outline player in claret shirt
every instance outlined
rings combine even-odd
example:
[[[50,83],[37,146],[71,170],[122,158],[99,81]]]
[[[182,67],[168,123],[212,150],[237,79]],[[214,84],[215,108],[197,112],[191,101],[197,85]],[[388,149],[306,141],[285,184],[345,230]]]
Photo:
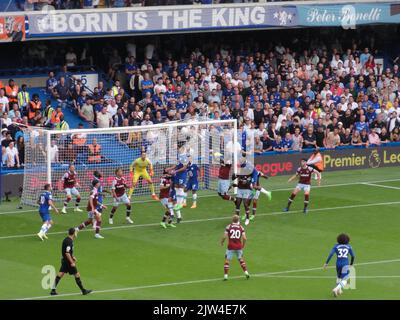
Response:
[[[76,197],[75,207],[74,211],[78,212],[82,212],[83,211],[79,208],[79,204],[81,200],[81,197],[79,192],[76,188],[80,186],[77,182],[77,174],[75,170],[75,165],[71,164],[68,171],[64,174],[63,178],[63,183],[64,191],[66,194],[66,199],[65,199],[63,208],[61,212],[64,214],[68,213],[67,212],[67,208],[68,204],[72,199],[72,195]]]
[[[236,201],[235,197],[230,196],[228,193],[230,186],[230,173],[232,165],[228,162],[230,161],[224,161],[222,158],[220,161],[220,165],[218,177],[218,195],[224,200],[231,201],[235,202]]]
[[[99,192],[98,191],[99,186],[100,188],[100,184],[99,180],[95,179],[92,182],[92,189],[90,193],[89,199],[87,207],[88,215],[88,219],[81,224],[76,228],[75,229],[77,232],[83,229],[87,226],[91,224],[93,225],[94,224],[94,220],[96,221],[95,226],[95,238],[99,239],[103,239],[104,237],[100,235],[101,222],[101,214],[97,209]]]
[[[131,213],[131,203],[127,194],[126,195],[127,186],[125,178],[123,176],[123,172],[120,168],[115,171],[115,177],[113,181],[111,190],[114,201],[113,207],[109,219],[109,224],[113,224],[113,217],[120,204],[125,204],[126,208],[126,221],[130,224],[134,224],[130,217]]]
[[[243,217],[245,221],[245,225],[248,225],[250,221],[250,206],[252,199],[253,186],[252,183],[252,174],[232,174],[232,181],[236,181],[238,182],[231,185],[238,188],[236,197],[235,206],[236,206],[235,211],[236,215],[240,215],[240,210],[242,201],[245,209],[245,216]]]
[[[243,258],[243,251],[247,239],[244,228],[240,224],[239,219],[241,218],[237,215],[233,215],[232,223],[226,227],[223,238],[221,240],[221,246],[225,245],[224,244],[225,240],[228,240],[228,245],[225,256],[224,269],[224,281],[228,279],[229,268],[231,259],[236,256],[244,272],[247,279],[250,277],[246,264]]]
[[[165,170],[164,168],[163,175],[161,178],[160,185],[160,192],[159,196],[161,204],[163,205],[166,210],[163,216],[162,221],[160,224],[163,228],[172,227],[176,227],[172,222],[174,215],[174,211],[173,207],[176,200],[176,195],[173,184],[171,175],[166,168]]]
[[[311,187],[311,178],[313,173],[317,175],[318,186],[320,183],[321,177],[319,172],[311,167],[307,165],[307,159],[301,159],[301,166],[297,170],[296,174],[291,177],[288,181],[289,183],[297,177],[299,178],[299,181],[289,198],[287,206],[283,211],[288,212],[293,201],[299,191],[304,190],[304,204],[303,213],[307,213],[308,210],[309,198]]]

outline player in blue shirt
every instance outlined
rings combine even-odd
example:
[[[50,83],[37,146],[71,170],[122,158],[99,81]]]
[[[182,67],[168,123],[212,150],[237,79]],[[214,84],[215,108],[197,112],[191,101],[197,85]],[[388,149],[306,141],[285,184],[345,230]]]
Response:
[[[59,212],[57,208],[55,206],[52,199],[52,188],[50,184],[45,184],[44,187],[44,191],[40,194],[37,204],[38,202],[39,208],[39,213],[41,217],[43,224],[37,236],[43,241],[43,238],[47,239],[49,238],[45,235],[51,227],[53,223],[52,219],[51,218],[49,210],[50,210],[50,207],[54,209],[57,214]]]
[[[173,209],[176,211],[177,219],[178,224],[182,219],[180,210],[184,205],[186,197],[185,189],[186,185],[187,177],[187,168],[189,161],[189,159],[185,151],[185,146],[180,147],[180,152],[178,156],[178,164],[169,168],[166,168],[167,171],[171,172],[172,180],[176,194],[175,193],[176,199],[176,204]]]
[[[187,171],[188,179],[186,184],[185,191],[186,193],[191,190],[192,192],[192,196],[193,202],[191,208],[193,209],[197,207],[197,191],[199,187],[198,179],[200,171],[199,167],[195,164],[191,162],[189,162],[187,166]]]
[[[103,209],[107,207],[103,205],[103,202],[104,192],[108,192],[103,189],[103,185],[101,180],[102,176],[100,172],[96,170],[93,173],[93,177],[92,181],[95,180],[99,182],[100,184],[98,190],[98,198],[96,210],[101,213]]]
[[[351,246],[350,244],[349,246],[350,238],[348,235],[343,233],[337,236],[337,243],[332,249],[324,265],[324,269],[326,269],[330,261],[335,253],[337,257],[336,265],[337,277],[337,285],[332,291],[335,297],[342,294],[342,290],[347,284],[347,280],[350,275],[350,266],[352,266],[354,262],[355,256]],[[352,257],[349,263],[349,255]]]

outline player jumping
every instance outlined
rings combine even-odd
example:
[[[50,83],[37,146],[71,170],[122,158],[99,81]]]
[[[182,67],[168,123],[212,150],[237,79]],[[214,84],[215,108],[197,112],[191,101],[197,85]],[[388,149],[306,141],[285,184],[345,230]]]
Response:
[[[351,238],[346,234],[340,234],[337,238],[337,243],[332,249],[323,267],[325,270],[334,254],[336,254],[337,258],[336,265],[337,276],[336,287],[332,291],[335,297],[342,294],[342,289],[347,285],[347,281],[350,275],[350,266],[352,266],[354,262],[355,256],[351,246],[349,243]],[[351,260],[349,264],[349,254],[351,256]]]
[[[250,221],[254,220],[255,216],[256,216],[257,206],[258,200],[261,193],[265,194],[268,198],[270,201],[272,198],[272,193],[263,188],[260,183],[260,177],[265,178],[263,179],[268,179],[268,176],[265,175],[254,167],[252,173],[252,183],[253,187],[252,202],[252,214],[250,217]]]
[[[130,168],[130,172],[132,176],[132,186],[129,191],[129,200],[132,196],[135,188],[139,180],[139,178],[143,178],[149,185],[150,190],[152,194],[152,199],[157,201],[159,200],[155,193],[154,186],[151,178],[154,174],[152,162],[147,158],[145,151],[142,151],[141,156],[132,162]],[[147,167],[149,167],[149,172],[147,171]]]
[[[235,197],[229,195],[228,193],[230,186],[230,178],[231,164],[221,159],[220,161],[220,165],[218,177],[218,195],[224,200],[231,201],[235,202],[236,201]]]
[[[62,179],[63,179],[63,185],[64,191],[66,194],[66,199],[65,199],[63,208],[61,212],[64,214],[68,213],[67,212],[67,208],[68,204],[72,199],[72,195],[76,197],[75,207],[74,211],[78,212],[82,212],[83,211],[79,208],[79,204],[81,200],[81,197],[79,192],[76,187],[79,187],[79,184],[77,182],[77,175],[75,169],[75,165],[71,164],[68,169],[68,170],[64,175]]]
[[[186,184],[185,190],[184,192],[186,193],[191,190],[192,192],[192,196],[193,202],[191,208],[193,209],[197,207],[197,191],[199,188],[198,178],[200,171],[199,167],[195,164],[191,162],[189,162],[187,166],[187,170],[188,180]]]
[[[299,191],[304,190],[304,204],[303,213],[307,214],[308,210],[309,198],[311,187],[311,177],[314,172],[317,176],[318,185],[320,185],[320,177],[321,179],[320,173],[316,170],[307,165],[307,160],[302,158],[301,162],[301,166],[297,169],[296,174],[289,178],[289,183],[297,177],[299,177],[299,181],[295,188],[292,192],[288,200],[287,207],[282,211],[288,212],[293,201]]]
[[[123,176],[123,172],[121,168],[115,170],[115,177],[113,181],[111,190],[114,201],[113,207],[110,214],[109,220],[109,224],[113,225],[113,217],[120,204],[125,204],[126,208],[126,221],[130,224],[134,224],[130,217],[131,213],[131,203],[128,196],[127,197],[126,191],[127,187],[125,178]]]
[[[40,195],[39,200],[38,198],[39,209],[39,213],[41,217],[43,224],[38,234],[37,234],[39,238],[43,241],[43,238],[47,239],[49,238],[45,235],[51,227],[53,223],[49,211],[50,207],[54,209],[57,214],[59,212],[57,208],[55,206],[52,199],[52,188],[50,184],[45,184],[44,186],[44,190]]]
[[[242,201],[245,209],[245,214],[244,218],[245,222],[245,225],[248,225],[250,221],[250,206],[252,199],[252,193],[253,189],[252,182],[252,176],[248,174],[237,174],[239,175],[233,174],[232,179],[233,181],[237,179],[237,183],[231,185],[238,188],[236,197],[235,206],[236,206],[235,210],[235,214],[240,215],[240,208]]]
[[[173,202],[176,201],[176,197],[175,192],[172,181],[171,176],[165,168],[161,178],[160,187],[160,196],[159,194],[161,204],[163,205],[166,210],[163,216],[162,220],[160,224],[163,228],[172,227],[176,227],[172,222],[174,215]]]
[[[83,229],[87,226],[94,223],[94,219],[96,221],[95,230],[95,238],[99,239],[103,239],[104,237],[100,235],[101,222],[102,222],[101,218],[101,214],[102,213],[97,210],[98,198],[99,192],[98,194],[98,189],[100,185],[100,184],[99,180],[94,179],[92,182],[92,189],[90,193],[87,209],[88,213],[88,219],[78,226],[78,227],[74,230],[79,231]],[[104,204],[102,208],[105,208]]]
[[[223,238],[221,240],[221,245],[222,247],[226,239],[228,240],[228,245],[225,256],[224,269],[224,281],[228,280],[228,276],[230,264],[230,262],[234,255],[236,256],[238,260],[240,265],[244,272],[247,279],[250,277],[246,264],[243,258],[243,251],[247,239],[244,228],[240,224],[239,219],[241,218],[237,215],[233,215],[232,223],[226,227]]]

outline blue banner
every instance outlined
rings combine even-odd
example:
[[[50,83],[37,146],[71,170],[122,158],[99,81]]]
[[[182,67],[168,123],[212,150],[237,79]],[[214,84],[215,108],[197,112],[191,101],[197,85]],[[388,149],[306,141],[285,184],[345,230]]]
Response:
[[[70,37],[153,33],[156,34],[176,32],[212,31],[227,30],[308,27],[342,27],[346,29],[368,24],[377,24],[400,23],[400,5],[398,1],[394,2],[342,2],[334,4],[321,4],[311,5],[307,3],[292,5],[277,5],[273,3],[235,4],[195,6],[183,6],[145,7],[87,10],[53,10],[48,6],[46,10],[26,12],[28,22],[25,28],[30,31],[25,37],[33,39],[56,37]]]
[[[302,26],[312,27],[335,26],[339,26],[345,28],[354,28],[360,25],[382,23],[400,23],[400,5],[398,2],[394,3],[365,3],[359,2],[339,5],[335,4],[313,5],[315,6],[303,5],[298,5],[299,19],[299,25]]]

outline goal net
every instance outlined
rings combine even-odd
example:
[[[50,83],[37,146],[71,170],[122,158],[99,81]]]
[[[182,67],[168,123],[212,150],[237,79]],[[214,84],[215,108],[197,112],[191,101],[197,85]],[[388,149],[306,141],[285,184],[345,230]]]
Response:
[[[102,174],[104,189],[110,190],[116,168],[122,168],[129,187],[133,186],[130,170],[131,163],[145,151],[153,166],[152,182],[158,195],[160,181],[164,168],[176,165],[183,154],[200,168],[199,181],[199,190],[216,190],[219,169],[221,158],[232,163],[235,169],[239,152],[233,152],[237,143],[237,135],[236,120],[211,120],[205,121],[168,123],[146,126],[125,127],[101,129],[81,129],[60,131],[39,129],[24,129],[26,145],[25,150],[25,169],[22,199],[22,204],[35,205],[39,194],[45,183],[51,183],[53,187],[53,197],[55,201],[64,200],[63,185],[62,179],[70,164],[74,164],[77,173],[78,189],[83,199],[88,197],[93,176],[93,172],[97,170]],[[151,193],[148,182],[140,178],[132,196],[132,201],[141,201],[148,198]],[[106,197],[105,203],[112,201]]]

